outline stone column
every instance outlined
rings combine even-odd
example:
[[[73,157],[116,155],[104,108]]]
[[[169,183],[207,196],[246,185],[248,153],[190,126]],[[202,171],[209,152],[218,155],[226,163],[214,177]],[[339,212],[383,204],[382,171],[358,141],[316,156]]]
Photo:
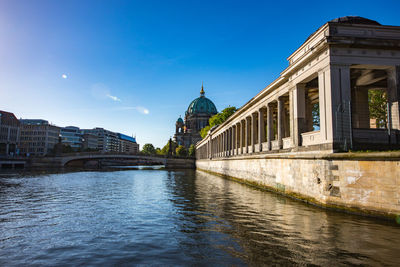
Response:
[[[226,132],[223,132],[222,135],[222,157],[225,157],[226,155]]]
[[[221,133],[219,136],[219,157],[222,157],[223,147],[223,136]]]
[[[213,140],[211,136],[210,137],[210,142],[211,150],[210,148],[211,154],[210,158],[213,158],[214,156],[213,151],[214,153],[213,148],[214,150]]]
[[[224,134],[222,131],[221,136],[221,157],[225,156],[224,155]]]
[[[368,129],[370,125],[369,114],[368,93],[368,89],[364,88],[360,89],[361,88],[355,88],[355,102],[353,108],[355,114],[353,123],[354,123],[355,128],[361,128]]]
[[[293,128],[293,135],[294,145],[297,146],[301,146],[301,133],[305,132],[306,131],[305,106],[306,105],[305,100],[305,84],[297,84],[293,91],[293,111],[294,115]]]
[[[222,156],[225,157],[226,155],[226,131],[224,131],[222,135],[223,141],[223,145],[222,143],[223,147]]]
[[[231,138],[230,133],[231,135],[230,130],[230,128],[228,128],[226,132],[227,140],[226,139],[227,147],[226,152],[227,156],[230,156],[230,142]]]
[[[251,141],[252,153],[256,152],[255,151],[255,145],[257,132],[256,127],[257,129],[256,118],[257,114],[256,113],[252,113],[254,114],[251,114]]]
[[[217,140],[217,156],[218,158],[222,155],[220,155],[221,151],[221,135],[218,135]]]
[[[213,148],[214,154],[214,158],[217,158],[218,145],[217,140],[218,137],[215,137],[213,141]]]
[[[230,157],[232,154],[232,127],[230,127],[229,130],[229,142],[228,140],[229,144],[229,153]]]
[[[230,127],[227,131],[227,156],[230,156],[230,144],[231,146],[230,142],[231,138]]]
[[[294,90],[292,89],[290,90],[289,91],[289,118],[287,118],[291,121],[289,121],[289,125],[290,129],[289,129],[291,141],[291,147],[295,146],[294,145],[294,102]]]
[[[228,128],[227,131],[227,156],[230,156],[230,143],[231,137],[230,128]]]
[[[232,156],[235,155],[235,148],[236,142],[235,138],[236,132],[236,128],[235,130],[236,126],[234,124],[231,129],[232,133],[232,137],[231,144],[232,142],[231,152]]]
[[[327,139],[326,115],[326,106],[327,102],[326,95],[327,94],[326,89],[326,76],[327,74],[325,70],[322,70],[318,72],[318,84],[319,100],[320,130],[320,136],[321,140],[326,141]]]
[[[265,142],[265,132],[264,115],[264,108],[260,108],[258,112],[258,138],[259,152],[263,151],[262,150],[262,143]]]
[[[270,104],[268,104],[267,107],[267,149],[270,150],[272,149],[271,141],[272,137],[273,123],[272,112],[272,108]]]
[[[333,149],[346,150],[350,148],[351,140],[352,125],[350,125],[352,114],[350,107],[351,98],[350,65],[341,65],[331,64],[329,69],[325,71],[324,88],[326,99],[326,118],[325,123],[326,133],[325,137],[327,141],[333,142]]]
[[[281,98],[280,96],[277,101],[277,116],[277,131],[278,145],[280,149],[282,148],[282,144],[283,128],[283,105],[284,105],[282,96]]]
[[[240,143],[240,153],[243,154],[245,150],[244,151],[245,137],[245,124],[244,120],[241,120],[240,123],[241,134]]]
[[[245,153],[249,153],[249,149],[248,148],[250,144],[249,143],[249,138],[251,133],[250,124],[250,119],[251,118],[247,117],[245,119],[245,129],[246,127],[245,136]]]
[[[210,135],[209,148],[209,157],[210,159],[213,158],[212,150],[213,146],[212,145],[212,140]]]
[[[238,155],[240,151],[240,137],[241,139],[240,132],[241,128],[240,127],[240,123],[237,123],[236,126],[236,155]]]
[[[395,66],[388,70],[388,85],[387,87],[388,99],[390,107],[390,124],[391,129],[395,129],[399,130],[400,128],[400,103],[399,105],[400,99],[400,66]],[[393,144],[395,140],[391,140]]]
[[[218,158],[219,156],[219,134],[215,139],[215,157]]]
[[[218,145],[217,141],[217,137],[215,137],[213,141],[213,146],[214,156],[212,157],[216,158],[217,156]]]

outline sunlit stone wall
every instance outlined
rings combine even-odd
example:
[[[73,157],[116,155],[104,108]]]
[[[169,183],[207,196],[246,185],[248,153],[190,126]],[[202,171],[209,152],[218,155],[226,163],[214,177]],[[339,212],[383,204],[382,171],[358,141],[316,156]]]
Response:
[[[313,203],[328,207],[343,209],[350,211],[394,217],[400,214],[400,160],[390,159],[390,157],[382,158],[352,158],[348,155],[344,155],[342,159],[337,153],[333,158],[328,156],[317,158],[311,157],[293,158],[293,156],[272,156],[260,158],[241,158],[225,160],[196,160],[197,169],[221,175],[270,189]]]

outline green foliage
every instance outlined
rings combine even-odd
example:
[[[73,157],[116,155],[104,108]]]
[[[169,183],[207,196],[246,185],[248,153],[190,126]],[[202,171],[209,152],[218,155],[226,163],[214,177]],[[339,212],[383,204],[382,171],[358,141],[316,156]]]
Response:
[[[182,157],[187,156],[187,151],[185,147],[181,145],[179,145],[176,149],[176,154],[177,156],[181,156]]]
[[[155,150],[155,153],[158,155],[162,155],[161,152],[161,150],[158,146]]]
[[[67,145],[63,144],[62,147],[62,153],[73,153],[74,151],[70,145]]]
[[[193,144],[189,147],[188,154],[190,157],[196,156],[195,155],[195,145]]]
[[[221,111],[221,112],[213,116],[209,119],[209,123],[210,127],[221,124],[224,122],[237,110],[236,107],[231,107],[229,106]]]
[[[320,114],[319,103],[315,103],[314,105],[313,103],[312,110],[312,114],[314,130],[319,129],[320,125]]]
[[[169,150],[169,140],[166,145],[161,149],[161,155],[167,155]],[[171,143],[172,148],[171,151],[174,155],[175,151],[175,149],[173,149],[177,147],[177,143],[173,141]]]
[[[144,154],[149,155],[153,155],[157,152],[156,151],[153,145],[149,143],[148,143],[144,145],[141,152]]]
[[[209,125],[201,129],[200,134],[203,139],[207,134],[211,127]]]
[[[386,113],[387,109],[387,96],[386,91],[382,90],[368,90],[368,98],[369,106],[370,118],[372,119],[376,119],[376,127],[379,128],[386,128],[387,124],[387,117]]]
[[[201,137],[204,138],[207,134],[210,129],[214,126],[221,124],[227,120],[232,114],[236,112],[237,108],[228,106],[228,107],[224,109],[220,112],[213,116],[209,119],[209,126],[204,127],[200,132]]]

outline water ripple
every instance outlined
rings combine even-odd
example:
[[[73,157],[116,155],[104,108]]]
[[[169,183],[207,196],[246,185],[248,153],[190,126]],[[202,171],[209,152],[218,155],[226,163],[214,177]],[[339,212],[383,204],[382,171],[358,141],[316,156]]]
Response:
[[[168,171],[129,170],[110,172],[82,172],[9,177],[0,178],[0,266],[122,265],[224,265],[228,266],[253,265],[399,265],[400,247],[396,245],[400,237],[400,227],[389,223],[356,216],[323,210],[207,174],[191,171],[172,172]]]

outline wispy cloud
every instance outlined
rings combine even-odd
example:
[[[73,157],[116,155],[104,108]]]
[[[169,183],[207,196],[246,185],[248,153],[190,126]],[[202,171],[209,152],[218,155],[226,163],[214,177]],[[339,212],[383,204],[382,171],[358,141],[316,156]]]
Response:
[[[150,113],[148,109],[140,106],[136,107],[136,110],[141,113],[147,115]]]
[[[106,96],[114,101],[119,102],[121,102],[121,99],[116,96],[113,96],[109,94],[106,94]]]
[[[91,92],[93,97],[100,100],[109,99],[113,100],[115,102],[121,102],[122,100],[118,97],[111,94],[111,90],[105,85],[101,83],[96,83],[91,86]]]
[[[147,115],[151,112],[146,108],[141,106],[127,106],[123,107],[116,108],[119,110],[135,110],[143,114]]]

